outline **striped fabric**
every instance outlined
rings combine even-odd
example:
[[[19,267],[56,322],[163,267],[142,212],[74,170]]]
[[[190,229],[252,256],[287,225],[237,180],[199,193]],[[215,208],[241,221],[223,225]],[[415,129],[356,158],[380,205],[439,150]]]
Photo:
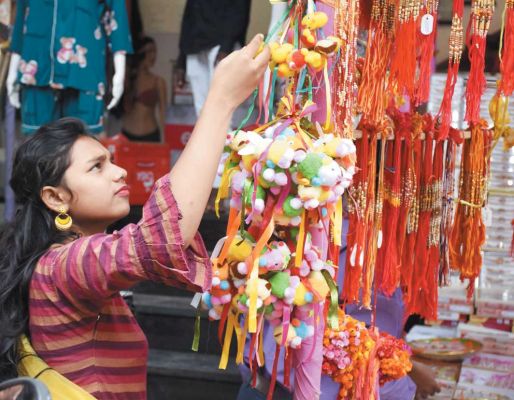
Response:
[[[146,370],[148,345],[144,335],[127,305],[121,297],[118,291],[129,288],[139,281],[150,280],[195,291],[206,290],[212,279],[209,259],[201,237],[197,234],[192,245],[185,250],[178,223],[181,216],[171,190],[169,176],[165,176],[156,183],[152,195],[144,206],[142,220],[136,225],[132,224],[111,235],[99,234],[78,239],[65,245],[54,246],[40,259],[32,278],[29,295],[30,329],[31,342],[37,353],[53,368],[99,399],[129,400],[146,398]]]

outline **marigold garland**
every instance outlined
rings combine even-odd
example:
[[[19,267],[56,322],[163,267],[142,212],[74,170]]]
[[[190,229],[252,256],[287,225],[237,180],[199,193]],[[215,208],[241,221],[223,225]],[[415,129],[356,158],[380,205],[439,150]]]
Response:
[[[398,339],[385,332],[380,332],[379,339],[377,345],[377,352],[376,352],[380,367],[379,382],[381,386],[390,381],[399,379],[407,375],[412,370],[412,364],[410,359],[411,353],[410,348],[403,339]]]
[[[369,332],[364,323],[359,321],[339,310],[339,326],[333,330],[327,326],[325,330],[323,341],[323,360],[322,371],[336,382],[340,384],[340,389],[338,399],[352,398],[360,388],[355,383],[358,379],[359,373],[365,370],[375,346],[375,342]]]

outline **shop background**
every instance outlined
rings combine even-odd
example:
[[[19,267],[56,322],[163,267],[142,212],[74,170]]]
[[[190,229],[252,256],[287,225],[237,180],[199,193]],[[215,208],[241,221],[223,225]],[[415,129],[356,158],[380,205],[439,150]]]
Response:
[[[154,72],[166,79],[168,93],[171,93],[172,65],[179,55],[178,44],[180,34],[181,22],[186,0],[140,0],[139,5],[145,31],[147,35],[151,36],[156,40],[158,51],[158,58],[154,68]],[[248,38],[259,32],[263,33],[267,32],[269,23],[271,8],[268,0],[253,0],[247,37]]]

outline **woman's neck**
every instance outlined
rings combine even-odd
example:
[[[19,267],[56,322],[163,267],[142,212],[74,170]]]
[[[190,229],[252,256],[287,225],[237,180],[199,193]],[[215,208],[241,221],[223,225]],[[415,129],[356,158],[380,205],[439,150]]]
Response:
[[[103,233],[107,230],[108,224],[102,223],[91,223],[87,224],[79,224],[81,225],[75,224],[73,226],[73,230],[82,236],[82,237],[89,236],[96,234]]]

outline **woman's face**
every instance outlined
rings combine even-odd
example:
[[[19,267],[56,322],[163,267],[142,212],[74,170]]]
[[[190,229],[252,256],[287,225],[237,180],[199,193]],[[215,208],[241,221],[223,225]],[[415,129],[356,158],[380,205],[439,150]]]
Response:
[[[142,49],[142,53],[143,51],[145,56],[144,60],[144,64],[149,68],[154,66],[156,61],[157,53],[156,43],[151,42],[147,43]]]
[[[71,150],[71,163],[64,176],[64,182],[71,195],[68,214],[72,217],[74,224],[84,234],[99,233],[105,231],[108,225],[129,214],[129,189],[125,182],[127,171],[111,163],[111,156],[108,150],[95,139],[83,136],[76,141]]]

